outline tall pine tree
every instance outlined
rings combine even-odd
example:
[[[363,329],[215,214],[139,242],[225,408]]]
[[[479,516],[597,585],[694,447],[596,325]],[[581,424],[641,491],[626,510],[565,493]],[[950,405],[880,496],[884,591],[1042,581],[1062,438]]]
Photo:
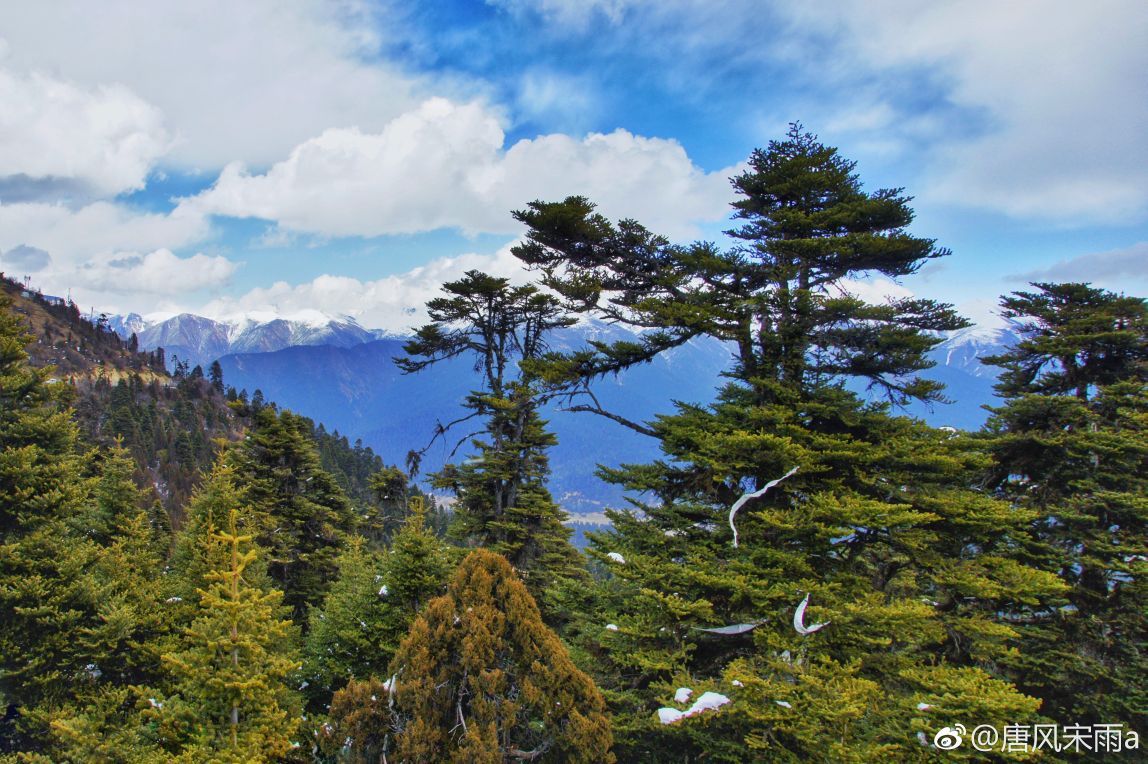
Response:
[[[1067,604],[1034,613],[1023,622],[1024,642],[1016,665],[1018,685],[1045,700],[1043,711],[1063,724],[1126,723],[1148,736],[1148,697],[1142,680],[1148,670],[1148,540],[1148,307],[1143,299],[1119,295],[1084,284],[1039,284],[1030,292],[1018,292],[1002,299],[1003,312],[1019,329],[1022,341],[1005,353],[985,361],[1003,367],[998,390],[1008,399],[988,423],[994,459],[988,482],[998,493],[1037,516],[1031,527],[1033,543],[1023,550],[1025,559],[1058,575],[1070,587]]]
[[[1012,555],[1033,515],[971,488],[986,460],[974,444],[890,415],[889,404],[940,399],[939,385],[919,377],[939,331],[966,325],[949,306],[914,297],[873,304],[848,291],[852,279],[907,276],[946,251],[906,231],[913,214],[899,189],[865,193],[851,163],[795,125],[786,138],[751,156],[748,171],[734,178],[737,245],[726,252],[709,243],[677,247],[631,220],[612,225],[584,199],[534,204],[515,216],[530,227],[526,243],[513,250],[574,306],[643,330],[637,342],[602,344],[546,359],[546,378],[571,387],[651,358],[696,336],[726,341],[734,353],[726,386],[712,405],[679,405],[676,414],[630,425],[660,439],[664,458],[603,473],[640,497],[639,512],[611,512],[613,530],[594,536],[592,552],[605,572],[596,591],[565,590],[561,599],[577,608],[566,632],[593,663],[614,712],[619,749],[628,761],[744,761],[747,749],[772,760],[869,761],[879,757],[913,758],[943,723],[981,724],[1031,718],[1039,702],[1015,691],[992,666],[1009,651],[1016,632],[999,614],[1026,613],[1061,590],[1056,578],[1021,564]],[[677,687],[723,693],[732,701],[719,710],[662,725],[654,709],[671,705]],[[866,384],[880,399],[868,403],[845,388],[850,379]]]
[[[71,700],[80,689],[95,685],[100,674],[79,635],[97,624],[96,601],[90,574],[100,555],[96,540],[84,523],[93,517],[90,500],[93,481],[84,477],[76,426],[69,405],[69,389],[49,379],[52,370],[30,368],[25,347],[30,340],[6,299],[0,295],[0,700],[6,708],[0,747],[32,751],[43,745],[47,736],[31,712],[38,707],[48,709]]]
[[[253,412],[253,427],[229,455],[246,502],[251,506],[257,526],[257,542],[266,550],[268,571],[299,622],[305,623],[308,609],[320,604],[336,572],[336,560],[355,524],[355,517],[349,501],[332,476],[322,468],[316,446],[311,437],[312,426],[309,421],[288,411],[280,412],[267,405]]]
[[[429,301],[427,308],[432,322],[419,329],[415,338],[403,347],[408,356],[396,360],[403,372],[411,373],[456,356],[473,357],[484,386],[468,395],[466,407],[471,412],[458,421],[482,420],[481,436],[471,441],[478,454],[459,465],[450,465],[432,478],[436,487],[452,489],[459,498],[454,507],[454,535],[470,544],[495,549],[507,557],[537,594],[557,577],[575,573],[579,557],[569,542],[570,531],[561,524],[565,516],[544,485],[550,469],[546,452],[556,442],[538,413],[544,398],[539,381],[529,370],[528,363],[544,355],[548,332],[573,324],[554,299],[531,286],[511,286],[508,281],[470,270],[463,279],[443,285],[446,296]],[[436,435],[445,437],[449,425]]]

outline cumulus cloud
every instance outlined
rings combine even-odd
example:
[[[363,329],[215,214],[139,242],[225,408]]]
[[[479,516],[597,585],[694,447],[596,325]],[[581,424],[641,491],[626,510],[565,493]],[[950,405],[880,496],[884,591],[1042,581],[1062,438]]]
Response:
[[[929,72],[946,106],[963,112],[965,126],[932,124],[926,187],[920,197],[1001,211],[1017,217],[1067,224],[1122,221],[1148,213],[1148,143],[1134,125],[1148,124],[1148,101],[1135,95],[1143,90],[1143,73],[1148,67],[1148,49],[1141,43],[1148,31],[1148,18],[1134,1],[1098,4],[1046,3],[1030,0],[1002,4],[984,0],[958,4],[920,3],[905,0],[839,0],[829,8],[788,1],[777,5],[797,33],[818,36],[832,47],[829,72],[845,81],[863,72],[892,94],[905,87],[908,71]],[[903,107],[890,112],[870,106],[873,133],[901,132],[898,121],[918,122]]]
[[[1140,126],[1148,123],[1148,100],[1143,97],[1143,72],[1148,70],[1148,17],[1137,0],[1087,3],[975,0],[959,3],[922,3],[915,0],[835,0],[814,4],[797,0],[726,0],[717,11],[705,0],[486,0],[516,14],[541,18],[548,33],[616,38],[630,49],[653,37],[660,44],[643,48],[655,62],[650,71],[688,91],[689,83],[707,85],[711,72],[698,70],[697,61],[742,67],[740,77],[752,79],[751,71],[777,72],[786,78],[759,118],[764,134],[773,135],[795,116],[839,144],[843,137],[855,155],[911,163],[924,173],[912,188],[920,200],[994,210],[1017,218],[1068,225],[1142,220],[1148,212],[1148,143]],[[783,96],[785,83],[799,90]]]
[[[159,110],[120,84],[85,87],[38,72],[23,74],[0,68],[0,192],[5,200],[79,191],[108,196],[142,188],[152,164],[170,148],[171,142]]]
[[[497,113],[478,103],[459,104],[445,99],[432,99],[387,124],[380,133],[365,133],[356,128],[330,129],[293,149],[289,156],[260,175],[239,163],[228,165],[212,188],[180,205],[198,213],[275,220],[282,228],[337,236],[412,233],[456,226],[468,232],[512,233],[518,229],[508,213],[537,198],[552,200],[578,193],[592,198],[608,216],[637,218],[655,230],[680,238],[695,234],[697,223],[724,219],[730,195],[727,179],[731,169],[707,174],[695,166],[677,141],[636,136],[624,130],[577,139],[564,135],[547,135],[503,148],[504,134]]]
[[[119,82],[159,109],[177,130],[179,140],[168,159],[183,168],[215,169],[237,158],[258,165],[278,160],[294,146],[332,126],[358,125],[368,130],[378,128],[419,101],[412,93],[425,88],[421,77],[407,73],[380,55],[384,41],[376,30],[388,28],[374,17],[381,7],[357,0],[301,0],[285,3],[274,0],[204,0],[198,3],[65,0],[51,3],[5,3],[0,6],[0,33],[6,40],[8,62],[25,70],[55,71],[89,91]],[[453,92],[449,76],[435,77],[438,92]]]
[[[441,284],[460,278],[468,270],[477,269],[490,274],[509,278],[516,283],[523,283],[529,278],[521,264],[505,247],[492,255],[470,254],[438,259],[404,273],[367,281],[343,276],[323,275],[305,283],[293,285],[280,281],[267,288],[256,288],[237,298],[225,297],[210,302],[198,312],[221,320],[255,312],[289,315],[317,309],[330,315],[349,315],[366,327],[405,332],[426,322],[425,302],[441,294]]]
[[[885,277],[878,276],[867,279],[842,279],[835,283],[838,287],[853,296],[872,304],[882,304],[890,300],[910,298],[914,296],[914,292],[905,286]]]
[[[79,287],[94,291],[124,294],[181,295],[203,289],[224,286],[236,270],[236,264],[221,256],[211,256],[200,253],[184,258],[179,257],[166,248],[143,254],[122,252],[93,259],[76,269],[74,283]]]
[[[51,263],[51,257],[49,253],[41,249],[24,245],[19,245],[7,251],[0,253],[0,272],[5,268],[13,275],[34,273],[44,269]]]
[[[1148,242],[1139,242],[1129,247],[1084,255],[1062,260],[1046,268],[1008,277],[1014,281],[1092,282],[1107,283],[1119,288],[1126,285],[1126,279],[1141,280],[1148,279]]]
[[[57,265],[75,266],[94,256],[122,251],[146,252],[162,248],[175,248],[188,245],[205,237],[209,231],[208,221],[193,212],[178,209],[168,214],[143,212],[110,202],[97,202],[75,209],[62,204],[32,203],[0,205],[0,252],[23,244],[49,251]]]

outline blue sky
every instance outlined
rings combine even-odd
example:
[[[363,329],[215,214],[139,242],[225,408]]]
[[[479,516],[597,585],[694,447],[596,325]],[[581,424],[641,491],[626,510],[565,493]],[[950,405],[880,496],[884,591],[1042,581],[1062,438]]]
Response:
[[[798,120],[853,161],[867,189],[900,186],[916,198],[914,232],[953,250],[954,256],[901,283],[854,284],[867,297],[911,292],[952,302],[980,321],[988,319],[999,294],[1024,287],[1025,279],[1082,280],[1140,295],[1148,294],[1148,18],[1137,2],[916,3],[903,0],[836,0],[824,3],[675,0],[496,0],[423,3],[339,1],[74,2],[0,4],[0,269],[99,310],[163,314],[186,310],[222,317],[259,310],[289,315],[307,309],[354,315],[366,326],[400,329],[419,320],[419,308],[442,281],[473,267],[514,276],[518,266],[507,250],[521,232],[508,213],[534,199],[584,193],[611,217],[634,217],[677,240],[720,237],[731,198],[727,178],[747,156]]]

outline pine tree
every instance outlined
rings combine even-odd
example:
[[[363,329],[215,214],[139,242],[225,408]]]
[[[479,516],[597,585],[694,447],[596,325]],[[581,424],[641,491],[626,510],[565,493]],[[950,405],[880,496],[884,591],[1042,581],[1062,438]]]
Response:
[[[284,592],[285,601],[299,622],[305,623],[308,608],[319,605],[335,575],[337,557],[355,526],[355,517],[348,499],[330,474],[322,469],[308,420],[286,411],[278,412],[272,407],[264,407],[254,412],[254,426],[230,454],[245,501],[252,507],[258,525],[257,542],[267,551],[268,571],[274,581]]]
[[[996,390],[1004,397],[1014,398],[1026,395],[1072,395],[1086,401],[1098,387],[1131,380],[1143,381],[1148,374],[1148,319],[1143,299],[1118,295],[1080,283],[1034,283],[1037,292],[1017,292],[1002,299],[1003,315],[1012,321],[1023,340],[1004,354],[984,359],[985,363],[1003,367]]]
[[[224,379],[222,367],[218,360],[214,360],[209,368],[209,378],[212,388],[221,395],[224,393]]]
[[[393,735],[389,685],[375,678],[361,680],[352,680],[335,694],[330,709],[329,721],[318,733],[320,749],[335,760],[352,764],[373,764],[386,761],[385,754],[388,742]]]
[[[159,606],[162,595],[162,573],[166,549],[157,543],[144,507],[144,495],[132,479],[134,465],[125,449],[118,443],[104,454],[100,466],[101,474],[95,491],[96,515],[106,523],[107,538],[90,578],[98,604],[98,620],[94,626],[84,630],[81,640],[86,643],[105,683],[122,686],[152,684],[160,676],[159,643],[167,627]]]
[[[513,250],[574,306],[644,330],[638,342],[603,345],[548,359],[543,374],[554,383],[574,386],[632,365],[701,335],[727,342],[735,354],[726,386],[712,405],[679,404],[675,414],[630,426],[659,438],[664,458],[602,473],[642,499],[636,511],[612,511],[613,530],[593,536],[592,554],[600,563],[601,583],[592,593],[567,587],[558,597],[575,611],[564,631],[589,660],[611,704],[620,754],[630,761],[744,761],[747,753],[777,761],[911,759],[921,752],[916,733],[931,735],[944,723],[982,724],[1032,718],[1039,701],[1017,692],[992,665],[1010,653],[1017,632],[1003,616],[1023,617],[1062,591],[1054,577],[1017,562],[1014,554],[1033,515],[971,488],[986,459],[972,439],[954,438],[889,413],[889,403],[940,400],[939,385],[919,377],[939,331],[967,325],[946,305],[914,298],[871,304],[848,292],[848,280],[874,274],[903,277],[946,251],[905,231],[913,215],[899,189],[865,193],[851,163],[795,125],[785,139],[751,155],[748,170],[734,179],[737,246],[727,252],[707,243],[676,247],[632,221],[611,225],[584,199],[535,204],[515,216],[530,227],[526,243]],[[721,709],[667,724],[658,723],[657,706],[670,707],[677,687],[719,692],[732,701]],[[886,400],[866,402],[844,388],[849,378],[866,384]]]
[[[1018,292],[1001,300],[1005,316],[1015,321],[1023,339],[1003,355],[985,360],[1004,367],[998,388],[1008,399],[989,422],[994,462],[987,482],[1003,496],[1037,515],[1031,527],[1033,542],[1022,551],[1024,559],[1060,576],[1070,588],[1066,604],[1034,613],[1022,626],[1024,637],[1020,656],[1014,661],[1019,686],[1045,700],[1042,711],[1063,724],[1126,723],[1148,735],[1148,698],[1142,678],[1148,670],[1148,567],[1148,378],[1148,309],[1143,299],[1121,296],[1082,284],[1035,284],[1037,292]]]
[[[260,550],[252,544],[253,536],[239,533],[239,510],[232,506],[227,518],[226,530],[210,533],[207,557],[210,569],[204,577],[207,587],[199,590],[199,615],[187,629],[181,650],[164,656],[174,677],[178,696],[167,701],[171,708],[167,714],[185,717],[187,736],[181,751],[181,760],[200,761],[262,762],[282,758],[292,747],[291,737],[298,727],[297,699],[285,681],[299,666],[291,647],[293,626],[281,606],[283,594],[250,579]]]
[[[312,609],[304,650],[304,693],[313,709],[322,710],[331,702],[332,695],[354,677],[364,678],[385,673],[394,652],[384,650],[380,628],[390,615],[391,605],[381,593],[383,585],[383,563],[380,555],[364,548],[361,540],[354,540],[338,558],[338,576],[330,588],[321,607]]]
[[[32,369],[27,362],[26,344],[31,340],[9,308],[8,300],[0,295],[0,698],[6,706],[8,723],[1,730],[0,748],[35,750],[46,739],[28,713],[39,706],[49,707],[70,700],[79,688],[93,684],[98,679],[78,635],[96,622],[96,604],[90,584],[90,572],[100,552],[80,520],[90,516],[91,480],[83,477],[77,429],[68,406],[68,388],[49,383],[50,369]]]
[[[405,472],[393,466],[387,466],[371,475],[368,482],[376,500],[372,512],[361,525],[360,530],[377,544],[386,544],[405,521],[407,514],[408,491],[409,479]]]
[[[478,453],[458,466],[450,465],[432,478],[436,487],[454,490],[459,499],[454,508],[455,535],[470,544],[492,548],[505,555],[523,575],[534,592],[540,592],[557,577],[576,574],[578,555],[569,542],[570,531],[561,524],[565,516],[545,487],[549,466],[546,452],[556,441],[537,412],[546,397],[528,365],[545,353],[547,333],[572,324],[555,299],[531,286],[512,287],[507,280],[470,270],[463,279],[443,285],[444,296],[428,302],[430,320],[404,348],[407,357],[395,360],[404,373],[416,372],[441,361],[461,356],[474,356],[484,386],[468,396],[466,406],[470,412],[457,423],[477,418],[483,420],[482,438],[470,441]],[[451,425],[441,427],[436,437],[445,436]]]
[[[536,760],[570,762],[612,762],[611,737],[602,699],[592,681],[574,666],[557,636],[544,625],[532,597],[502,556],[486,550],[476,550],[463,561],[451,580],[447,594],[431,601],[413,625],[394,659],[393,700],[398,735],[395,743],[396,759],[411,762]]]
[[[365,549],[361,542],[353,542],[339,558],[339,577],[332,586],[322,607],[312,611],[306,645],[307,696],[319,707],[326,707],[332,696],[353,677],[361,679],[384,676],[399,644],[422,607],[432,598],[440,595],[445,585],[450,563],[446,546],[426,529],[424,512],[420,501],[395,538],[388,553],[380,555]]]

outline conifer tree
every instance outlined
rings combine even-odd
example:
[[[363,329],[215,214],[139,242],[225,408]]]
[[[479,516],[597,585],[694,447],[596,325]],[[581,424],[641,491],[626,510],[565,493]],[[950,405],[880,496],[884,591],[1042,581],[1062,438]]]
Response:
[[[977,444],[889,414],[889,403],[941,399],[938,384],[918,378],[939,331],[967,325],[949,306],[914,297],[871,304],[848,292],[848,280],[875,274],[903,277],[946,251],[906,231],[913,214],[899,189],[865,193],[851,163],[795,125],[785,139],[751,155],[748,171],[734,178],[737,246],[725,252],[711,244],[673,245],[631,220],[612,225],[580,197],[553,204],[537,202],[515,216],[532,229],[516,252],[572,305],[644,330],[638,342],[602,344],[545,359],[541,373],[554,384],[578,385],[645,360],[697,336],[727,341],[734,354],[726,386],[712,405],[678,405],[676,414],[630,425],[659,439],[664,458],[603,473],[638,496],[638,511],[611,511],[612,531],[594,535],[592,552],[604,571],[602,584],[592,593],[567,587],[558,598],[574,610],[565,632],[590,661],[610,701],[620,753],[627,761],[744,761],[748,750],[767,760],[869,761],[879,758],[911,759],[921,752],[917,732],[930,739],[942,723],[980,724],[1032,718],[1039,701],[1019,693],[989,667],[1009,653],[1016,631],[1000,614],[1023,617],[1062,591],[1055,577],[1022,564],[1013,556],[1033,515],[971,488],[986,459]],[[654,710],[670,706],[677,687],[722,693],[731,703],[715,711],[662,725]],[[868,403],[844,388],[846,379],[860,380],[885,399]]]
[[[321,607],[312,609],[304,650],[304,693],[313,709],[322,710],[330,703],[332,694],[340,689],[353,677],[365,678],[385,673],[393,653],[384,649],[381,626],[390,614],[391,605],[381,593],[383,589],[383,562],[380,554],[366,549],[360,540],[353,540],[338,558],[338,576],[330,588]]]
[[[312,611],[307,639],[305,672],[308,684],[306,695],[321,707],[353,677],[364,679],[384,676],[398,646],[417,614],[429,600],[441,594],[446,582],[450,562],[446,546],[427,530],[421,499],[406,521],[386,554],[380,555],[364,548],[362,542],[353,542],[339,558],[339,577],[332,586],[322,607]]]
[[[392,688],[397,733],[395,759],[410,762],[497,762],[511,760],[557,762],[612,762],[610,731],[601,696],[590,679],[575,667],[557,636],[542,623],[540,612],[528,591],[502,556],[486,550],[473,551],[456,570],[445,595],[431,601],[413,625],[395,657]]]
[[[224,393],[224,380],[222,367],[218,360],[214,360],[209,368],[209,378],[212,388],[221,395]]]
[[[539,381],[528,369],[528,363],[544,355],[548,332],[573,324],[554,298],[530,286],[512,287],[507,280],[470,270],[463,279],[443,285],[446,296],[431,300],[427,306],[431,322],[417,331],[416,338],[404,346],[407,357],[395,360],[404,373],[416,372],[441,361],[461,356],[473,356],[484,387],[468,395],[466,406],[470,413],[451,425],[441,426],[435,437],[444,436],[451,426],[477,418],[484,421],[479,438],[470,441],[478,454],[459,465],[450,465],[432,478],[435,486],[456,492],[453,534],[471,544],[491,548],[503,554],[521,572],[533,592],[541,592],[555,577],[575,574],[579,557],[569,542],[570,531],[561,524],[565,516],[544,485],[550,469],[546,452],[556,441],[537,411],[546,398]]]
[[[48,382],[51,370],[30,368],[25,347],[30,340],[5,298],[0,295],[0,699],[7,711],[1,745],[19,750],[36,750],[47,738],[28,713],[37,707],[57,705],[73,697],[78,687],[93,684],[99,676],[89,668],[90,657],[78,638],[82,629],[94,626],[96,604],[90,584],[90,572],[100,553],[94,540],[88,536],[81,520],[90,516],[91,480],[83,476],[77,431],[68,402],[68,389]]]
[[[200,761],[259,762],[280,759],[290,750],[298,724],[297,698],[285,681],[299,666],[291,646],[293,626],[281,606],[283,593],[252,580],[259,554],[251,535],[239,532],[239,510],[233,506],[228,513],[225,530],[211,532],[207,539],[209,569],[204,578],[206,587],[199,590],[199,614],[186,631],[181,650],[164,656],[175,679],[176,696],[168,699],[168,714],[182,719],[186,736],[180,751],[181,760]]]
[[[305,623],[308,608],[320,604],[335,574],[337,557],[355,526],[355,518],[349,500],[330,474],[322,469],[308,420],[286,411],[278,412],[272,407],[263,407],[254,412],[254,424],[247,436],[232,450],[231,457],[245,502],[252,507],[258,528],[257,541],[267,552],[268,573],[284,593],[284,600],[300,623]]]
[[[1037,516],[1031,527],[1033,542],[1022,550],[1024,559],[1060,576],[1070,588],[1066,604],[1036,612],[1021,625],[1024,637],[1020,656],[1014,662],[1018,685],[1045,700],[1042,711],[1063,724],[1126,723],[1148,735],[1148,698],[1142,678],[1148,670],[1148,566],[1148,345],[1148,309],[1143,299],[1118,295],[1083,284],[1035,284],[1036,292],[1018,292],[1002,299],[1003,314],[1018,326],[1022,341],[1002,355],[985,360],[1003,367],[998,390],[1009,398],[989,422],[994,460],[987,482],[1002,495]]]
[[[360,530],[376,543],[383,544],[389,543],[390,539],[402,526],[407,515],[408,491],[409,479],[405,472],[393,466],[387,466],[371,475],[369,485],[374,494],[375,502],[372,514],[361,525]]]
[[[159,644],[169,624],[159,608],[163,590],[162,573],[166,550],[156,542],[144,504],[144,493],[133,481],[134,464],[121,444],[117,443],[104,454],[100,464],[100,475],[95,492],[97,517],[105,519],[108,537],[89,578],[98,604],[98,620],[92,627],[84,630],[80,640],[86,643],[105,683],[123,686],[154,684],[160,676]]]
[[[353,679],[335,694],[331,704],[329,722],[319,731],[320,749],[335,760],[352,764],[374,764],[386,760],[385,755],[389,739],[393,737],[390,686],[385,682],[375,678],[360,680]]]
[[[1124,381],[1144,381],[1148,374],[1148,321],[1144,299],[1116,294],[1081,283],[1034,283],[1035,292],[1016,292],[1001,299],[1003,315],[1012,321],[1022,340],[1002,355],[984,359],[985,363],[1003,367],[996,390],[1004,397],[1015,398],[1025,395],[1071,395],[1087,401],[1098,387]]]

